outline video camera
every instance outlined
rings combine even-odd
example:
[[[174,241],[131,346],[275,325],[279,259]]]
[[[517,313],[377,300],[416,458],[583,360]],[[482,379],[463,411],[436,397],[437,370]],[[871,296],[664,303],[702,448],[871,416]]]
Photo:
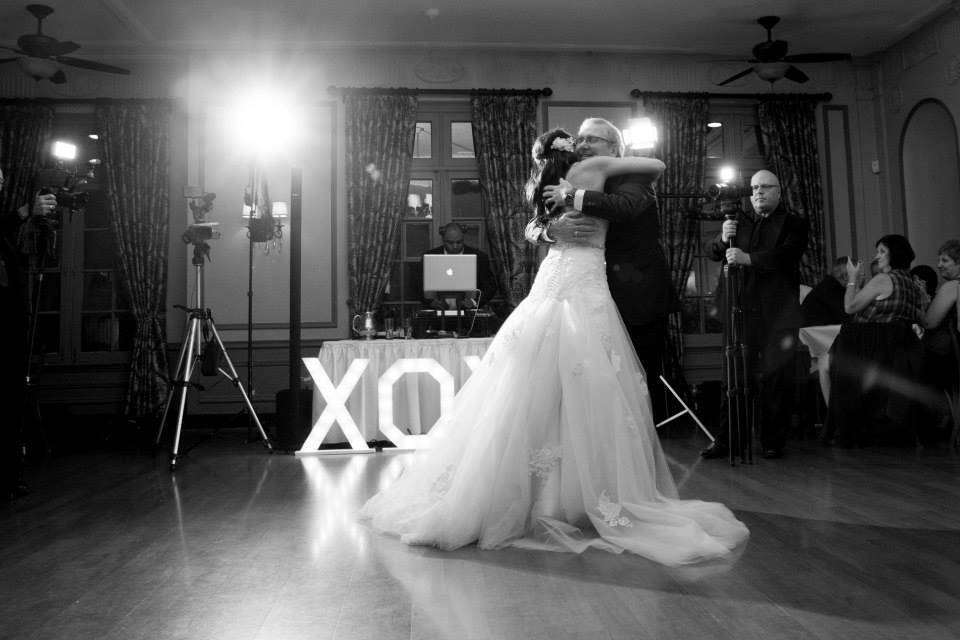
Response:
[[[55,190],[49,187],[43,187],[38,191],[38,195],[55,194],[58,208],[66,208],[73,212],[81,211],[85,208],[89,200],[89,194],[82,191],[75,191],[65,187],[60,187]]]
[[[707,190],[707,197],[717,200],[739,200],[752,196],[752,188],[747,186],[742,186],[720,183],[709,186]]]
[[[183,196],[188,199],[188,204],[194,219],[194,223],[189,225],[182,235],[183,242],[194,246],[193,264],[202,264],[204,257],[209,260],[210,248],[206,241],[212,239],[219,239],[221,235],[218,229],[219,223],[207,221],[207,216],[213,208],[213,203],[216,197],[216,193],[209,193],[196,186],[185,186]]]

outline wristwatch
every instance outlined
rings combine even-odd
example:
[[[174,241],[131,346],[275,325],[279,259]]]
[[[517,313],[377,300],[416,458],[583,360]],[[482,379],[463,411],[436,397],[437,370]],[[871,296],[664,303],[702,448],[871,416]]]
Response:
[[[575,200],[575,194],[569,191],[564,193],[564,202],[566,206],[573,207]]]

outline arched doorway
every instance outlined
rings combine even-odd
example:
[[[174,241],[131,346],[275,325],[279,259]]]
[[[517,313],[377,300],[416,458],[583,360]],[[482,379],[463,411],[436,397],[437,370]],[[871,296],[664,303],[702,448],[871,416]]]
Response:
[[[931,99],[920,102],[913,109],[905,122],[901,142],[902,185],[906,234],[917,255],[916,264],[936,265],[938,247],[948,238],[960,239],[960,154],[958,150],[957,131],[952,115],[940,101]]]

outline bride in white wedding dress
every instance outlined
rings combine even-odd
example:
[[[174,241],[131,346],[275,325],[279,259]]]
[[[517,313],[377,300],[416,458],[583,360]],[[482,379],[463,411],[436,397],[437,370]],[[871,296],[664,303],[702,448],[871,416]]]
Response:
[[[431,429],[426,450],[420,451],[393,485],[370,499],[359,512],[376,530],[400,536],[405,543],[451,549],[474,543],[487,550],[506,546],[580,552],[592,547],[618,553],[626,550],[667,565],[686,564],[725,556],[748,538],[747,528],[721,503],[679,499],[656,433],[645,376],[608,289],[604,261],[605,220],[585,244],[552,244],[528,295],[503,324],[481,362],[456,397],[453,409]],[[639,172],[655,179],[665,166],[657,159],[594,157],[577,162],[572,136],[560,128],[541,135],[534,147],[538,173],[532,181],[531,201],[546,219],[541,189],[564,176],[576,188],[601,190],[608,176]],[[582,215],[568,210],[563,216]]]

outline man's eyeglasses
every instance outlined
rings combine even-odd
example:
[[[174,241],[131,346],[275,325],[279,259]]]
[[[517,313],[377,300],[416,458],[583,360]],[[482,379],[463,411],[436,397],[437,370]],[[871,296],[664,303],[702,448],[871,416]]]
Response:
[[[600,142],[604,142],[610,144],[614,144],[613,141],[606,138],[596,136],[588,135],[583,136],[577,136],[574,140],[575,144],[580,145],[578,144],[585,143],[591,145]]]

